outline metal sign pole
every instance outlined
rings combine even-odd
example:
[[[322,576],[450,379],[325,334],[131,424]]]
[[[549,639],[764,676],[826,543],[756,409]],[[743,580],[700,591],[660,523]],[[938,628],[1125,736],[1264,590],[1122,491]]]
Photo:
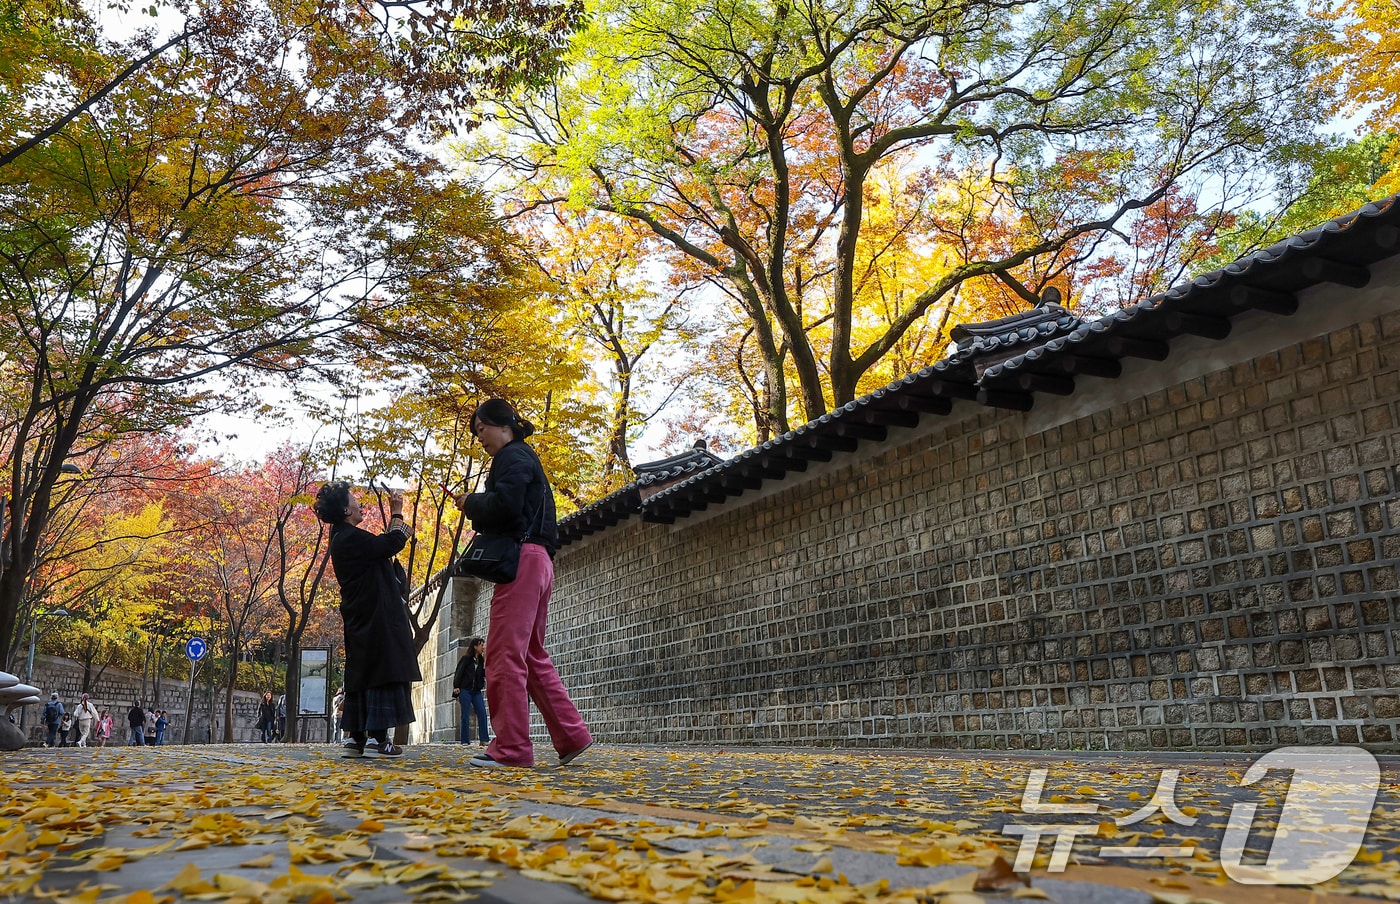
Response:
[[[198,663],[207,654],[208,648],[206,641],[199,637],[191,637],[184,648],[190,661],[190,673],[188,685],[186,714],[183,732],[183,743],[188,744],[190,740],[190,727],[193,720],[194,681]]]

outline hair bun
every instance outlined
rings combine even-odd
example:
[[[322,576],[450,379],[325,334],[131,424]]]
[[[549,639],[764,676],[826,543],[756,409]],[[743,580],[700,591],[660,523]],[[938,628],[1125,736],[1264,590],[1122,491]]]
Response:
[[[483,403],[473,412],[470,422],[474,427],[478,421],[495,426],[509,427],[517,439],[526,439],[537,431],[532,423],[520,417],[514,407],[506,399],[492,398]]]

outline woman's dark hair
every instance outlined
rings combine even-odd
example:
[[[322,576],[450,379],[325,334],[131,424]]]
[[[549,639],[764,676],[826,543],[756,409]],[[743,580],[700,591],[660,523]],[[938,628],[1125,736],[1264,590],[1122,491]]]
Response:
[[[510,403],[503,399],[493,398],[481,404],[473,413],[469,422],[474,433],[478,422],[493,426],[510,428],[515,439],[523,440],[534,434],[536,428],[527,420],[522,419]]]
[[[330,524],[338,524],[347,517],[351,500],[349,483],[345,481],[335,481],[323,485],[318,491],[312,508],[320,521]]]
[[[485,642],[483,637],[471,637],[468,642],[467,645],[469,652],[474,652],[477,645]]]

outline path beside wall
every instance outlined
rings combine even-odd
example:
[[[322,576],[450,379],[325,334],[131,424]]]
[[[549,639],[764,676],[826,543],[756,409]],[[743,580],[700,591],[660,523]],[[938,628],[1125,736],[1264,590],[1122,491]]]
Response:
[[[1292,744],[1361,743],[1379,752],[1400,750],[1400,281],[1394,259],[1376,267],[1370,290],[1317,287],[1296,318],[1240,317],[1228,342],[1178,341],[1166,362],[1136,361],[1118,381],[1083,378],[1073,397],[1038,400],[1027,414],[959,405],[948,418],[929,417],[883,442],[664,526],[631,519],[560,551],[548,645],[597,738],[608,742],[1002,749],[1263,749]],[[486,595],[467,587],[424,658],[456,663],[448,645],[473,630],[485,634]]]
[[[99,712],[108,709],[114,721],[112,744],[124,744],[128,736],[126,715],[137,699],[150,706],[156,699],[153,686],[146,684],[149,700],[142,697],[142,683],[140,675],[109,667],[102,672],[95,685],[87,690]],[[47,701],[49,693],[57,690],[66,710],[74,712],[83,691],[83,668],[80,662],[64,658],[40,655],[35,658],[33,685],[41,688],[43,700]],[[215,688],[213,706],[216,724],[211,727],[209,699],[206,687],[197,681],[190,735],[190,743],[206,743],[223,740],[224,688]],[[173,724],[167,731],[167,743],[180,743],[184,736],[187,714],[188,682],[163,678],[157,707],[169,713]],[[260,694],[235,690],[234,740],[241,742],[257,740],[261,736],[255,728]],[[26,707],[25,730],[30,743],[43,744],[42,704]]]

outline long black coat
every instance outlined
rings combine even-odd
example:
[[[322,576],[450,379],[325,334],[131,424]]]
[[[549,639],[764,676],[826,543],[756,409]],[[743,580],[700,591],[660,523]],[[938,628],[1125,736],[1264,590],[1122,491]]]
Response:
[[[331,561],[341,592],[341,609],[346,649],[344,684],[348,693],[396,683],[422,681],[412,631],[403,596],[402,571],[394,557],[406,543],[407,537],[397,530],[375,535],[348,523],[332,525],[330,544]]]

